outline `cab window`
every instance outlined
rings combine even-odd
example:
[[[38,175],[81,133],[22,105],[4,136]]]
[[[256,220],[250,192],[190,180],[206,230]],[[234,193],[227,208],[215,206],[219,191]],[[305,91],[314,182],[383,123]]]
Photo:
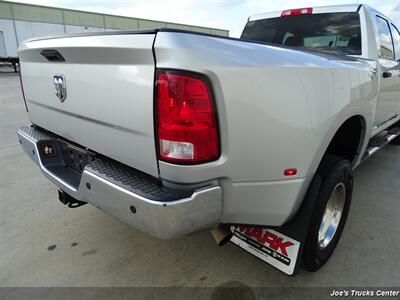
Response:
[[[391,34],[387,20],[386,20],[381,17],[377,16],[377,20],[379,39],[380,44],[379,57],[389,59],[395,59],[393,44]]]
[[[295,47],[300,47],[333,53],[349,55],[361,55],[361,35],[360,18],[358,12],[342,12],[338,13],[331,13],[311,14],[272,18],[253,21],[248,22],[242,34],[241,38],[247,40],[277,44]]]

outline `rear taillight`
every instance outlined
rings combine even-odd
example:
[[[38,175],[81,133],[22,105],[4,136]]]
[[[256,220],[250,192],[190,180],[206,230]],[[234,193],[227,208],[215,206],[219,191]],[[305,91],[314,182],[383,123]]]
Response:
[[[157,135],[160,160],[174,163],[191,164],[208,162],[216,159],[220,156],[219,143],[219,138],[216,114],[211,87],[207,79],[203,76],[187,72],[159,70],[156,77],[156,83]]]
[[[23,85],[21,71],[21,65],[19,65],[19,76],[21,88],[23,98],[26,110],[28,113],[28,109],[25,96]]]
[[[300,8],[302,9],[298,9],[286,10],[282,12],[281,16],[288,16],[301,15],[312,14],[313,12],[313,8]]]

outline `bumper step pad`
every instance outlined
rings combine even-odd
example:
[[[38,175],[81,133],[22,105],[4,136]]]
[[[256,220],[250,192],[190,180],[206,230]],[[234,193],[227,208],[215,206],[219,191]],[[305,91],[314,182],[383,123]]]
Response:
[[[109,158],[96,154],[91,151],[90,153],[94,155],[94,160],[85,165],[84,169],[135,194],[144,198],[155,201],[168,202],[188,198],[194,193],[190,190],[175,190],[163,186],[160,180]],[[35,143],[39,144],[48,142],[56,145],[61,143],[68,144],[73,144],[53,134],[33,126],[24,126],[19,129],[20,133],[27,137]],[[46,166],[46,160],[41,152],[40,154],[43,165],[57,174],[60,178],[66,180],[62,176],[67,173],[62,171],[63,168],[67,169],[68,167],[63,157],[58,158],[57,162],[51,160],[51,166]],[[78,189],[82,175],[78,172],[69,172],[68,181],[72,185]],[[88,151],[80,146],[75,146],[81,148],[81,151]],[[77,178],[70,178],[72,173]]]
[[[187,191],[173,190],[162,186],[160,181],[155,178],[127,166],[111,160],[102,158],[98,158],[88,164],[85,169],[96,175],[116,184],[138,195],[154,201],[172,201],[190,197],[194,193],[191,191]]]

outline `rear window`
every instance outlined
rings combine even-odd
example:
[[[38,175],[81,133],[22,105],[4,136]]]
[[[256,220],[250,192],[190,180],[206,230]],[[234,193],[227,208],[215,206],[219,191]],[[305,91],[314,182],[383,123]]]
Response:
[[[359,14],[355,12],[353,13],[336,13],[314,14],[300,15],[272,18],[248,22],[241,37],[242,39],[298,47],[308,48],[338,53],[356,55],[361,55],[361,31]]]

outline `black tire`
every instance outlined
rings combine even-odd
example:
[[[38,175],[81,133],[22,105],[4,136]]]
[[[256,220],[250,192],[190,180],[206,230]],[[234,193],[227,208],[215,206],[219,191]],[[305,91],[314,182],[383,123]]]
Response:
[[[350,163],[343,158],[331,155],[326,155],[323,159],[317,171],[317,175],[321,177],[321,185],[317,197],[316,203],[313,212],[303,254],[302,267],[308,271],[315,272],[325,264],[333,253],[340,238],[348,215],[352,197],[353,183],[352,169]],[[333,237],[325,247],[321,248],[318,244],[318,234],[321,222],[329,199],[334,188],[342,182],[345,188],[344,204],[341,217]]]

